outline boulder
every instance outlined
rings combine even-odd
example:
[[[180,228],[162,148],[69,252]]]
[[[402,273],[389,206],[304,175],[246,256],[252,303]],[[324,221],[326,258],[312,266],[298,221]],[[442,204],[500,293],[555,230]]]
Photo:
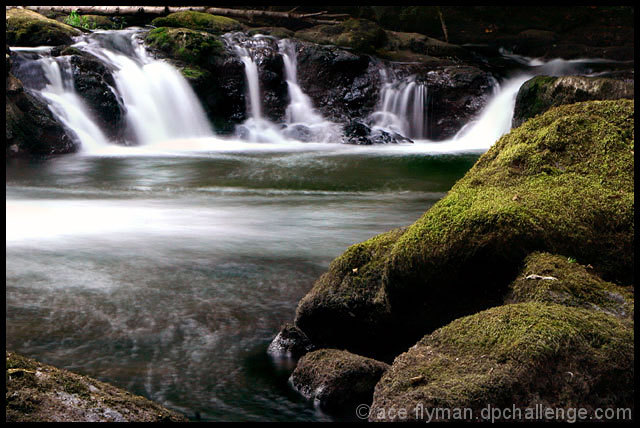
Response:
[[[39,13],[24,9],[16,8],[11,8],[6,11],[6,42],[12,46],[52,46],[63,45],[72,43],[72,37],[79,35],[82,32],[70,26],[52,19],[47,18]]]
[[[544,251],[571,257],[586,265],[604,280],[618,284],[633,284],[633,259],[634,215],[633,100],[585,102],[558,107],[532,119],[501,138],[444,197],[408,228],[389,232],[353,246],[331,263],[330,267],[298,305],[295,323],[317,347],[338,347],[365,355],[393,355],[429,332],[452,320],[502,303],[526,256],[535,251]]]
[[[513,126],[517,127],[528,119],[544,112],[554,106],[590,100],[607,100],[625,98],[634,99],[634,80],[620,80],[605,78],[578,76],[564,76],[560,77],[538,76],[529,80],[522,85],[518,92],[514,111]]]
[[[78,146],[70,139],[61,123],[56,120],[48,108],[46,103],[25,91],[20,80],[11,74],[7,74],[6,83],[6,157],[37,155],[42,156],[57,154],[71,153],[78,150]]]
[[[589,265],[585,266],[580,264],[573,258],[548,253],[534,252],[525,259],[524,266],[517,278],[509,285],[509,291],[505,299],[505,303],[537,302],[561,304],[566,306],[587,308],[622,318],[633,319],[634,309],[634,295],[632,287],[623,287],[603,280],[593,273],[593,268]]]
[[[373,129],[359,121],[352,121],[344,126],[344,143],[348,144],[361,145],[390,144],[411,144],[413,141],[401,135],[394,132],[390,132],[380,129]]]
[[[334,413],[347,413],[360,404],[370,404],[373,396],[374,387],[389,366],[385,363],[337,349],[321,349],[306,354],[299,361],[290,378],[290,382],[295,389],[308,399],[313,400],[323,410]]]
[[[333,25],[319,25],[306,29],[295,32],[295,38],[321,44],[339,46],[352,49],[357,52],[372,53],[383,46],[386,40],[386,33],[379,25],[371,21],[364,19],[350,19],[341,23]]]
[[[152,30],[145,36],[145,43],[153,50],[160,51],[170,58],[182,61],[188,64],[203,67],[214,65],[219,57],[224,53],[223,42],[216,36],[203,31],[192,30],[187,28],[158,27]]]
[[[165,408],[143,397],[134,395],[126,391],[103,382],[48,365],[12,352],[6,351],[6,422],[183,422],[187,422],[187,418],[179,413]]]
[[[169,27],[186,28],[198,31],[204,31],[215,34],[221,34],[233,31],[239,31],[244,29],[245,27],[237,21],[231,18],[201,12],[191,11],[185,11],[168,14],[167,16],[155,18],[151,24],[158,27]]]
[[[369,417],[370,421],[410,421],[485,420],[495,413],[486,412],[487,407],[510,410],[509,416],[499,420],[532,420],[531,410],[537,406],[566,410],[577,407],[592,412],[597,408],[633,408],[634,340],[633,323],[599,311],[561,305],[530,302],[495,307],[454,321],[426,336],[407,352],[399,355],[376,386]],[[461,412],[456,417],[455,409],[470,409],[472,413]],[[403,415],[398,409],[407,409]]]
[[[313,345],[305,334],[293,324],[288,323],[283,326],[278,334],[270,344],[267,351],[270,355],[298,358],[314,349]]]

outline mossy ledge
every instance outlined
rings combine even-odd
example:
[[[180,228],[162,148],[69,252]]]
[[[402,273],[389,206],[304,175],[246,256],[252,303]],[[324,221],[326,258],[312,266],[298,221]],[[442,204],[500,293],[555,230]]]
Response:
[[[553,304],[527,302],[496,307],[457,320],[425,337],[407,352],[398,357],[376,386],[369,420],[378,421],[399,420],[397,411],[391,414],[390,409],[407,409],[406,420],[426,420],[432,408],[471,408],[474,412],[472,419],[481,416],[481,411],[489,405],[498,408],[532,408],[536,405],[563,409],[579,407],[592,411],[596,408],[633,408],[634,350],[634,332],[632,323],[602,312]]]
[[[171,27],[188,28],[193,30],[210,32],[216,34],[221,34],[232,31],[240,31],[245,28],[241,23],[231,18],[201,12],[189,11],[184,11],[170,14],[164,17],[160,17],[156,18],[152,21],[152,25],[159,27]]]
[[[129,422],[187,422],[186,417],[150,401],[103,382],[51,366],[12,352],[6,351],[6,422],[92,422],[96,421]]]
[[[41,46],[45,45],[54,46],[68,44],[72,43],[72,37],[82,34],[80,31],[68,25],[46,17],[36,12],[24,9],[13,8],[6,10],[6,40],[8,45],[15,46]]]
[[[371,356],[401,352],[425,334],[455,319],[502,303],[511,283],[523,265],[525,257],[534,251],[544,251],[572,258],[585,265],[591,265],[595,274],[615,284],[633,284],[634,188],[634,106],[631,100],[586,102],[556,107],[530,120],[497,141],[449,193],[406,230],[385,234],[350,248],[334,262],[298,306],[295,323],[318,347],[338,347]]]

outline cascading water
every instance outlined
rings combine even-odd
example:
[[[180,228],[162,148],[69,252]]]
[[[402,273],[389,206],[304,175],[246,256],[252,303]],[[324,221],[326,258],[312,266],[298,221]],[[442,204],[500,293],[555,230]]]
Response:
[[[44,49],[37,51],[29,49],[24,51],[37,53],[38,57],[35,62],[40,68],[47,83],[38,91],[39,95],[47,101],[51,111],[75,136],[80,143],[80,151],[85,152],[90,152],[101,149],[109,144],[108,140],[100,129],[94,122],[87,107],[75,90],[69,57],[60,57],[54,58],[49,56],[50,50]],[[21,53],[21,48],[11,49]],[[34,82],[26,81],[27,85]]]
[[[80,37],[73,47],[92,54],[112,70],[116,87],[111,89],[120,97],[126,111],[127,126],[131,129],[134,140],[128,143],[148,145],[174,139],[210,137],[213,133],[205,114],[195,94],[187,82],[175,68],[166,62],[154,60],[147,54],[142,45],[136,42],[136,35],[142,30],[132,29],[123,31],[99,31]],[[69,56],[52,57],[48,48],[39,50],[16,48],[17,52],[24,51],[37,56],[36,63],[40,68],[47,83],[42,87],[42,83],[26,81],[25,86],[45,99],[54,115],[74,133],[80,143],[80,150],[85,153],[101,152],[113,146],[93,119],[90,111],[75,90]]]
[[[279,50],[282,56],[285,68],[285,73],[290,101],[286,111],[286,121],[287,127],[284,131],[286,135],[299,139],[319,141],[334,141],[338,138],[339,132],[338,126],[335,123],[328,121],[314,109],[311,99],[306,95],[300,87],[297,80],[297,57],[294,44],[288,39],[281,39],[278,44]]]
[[[127,124],[133,129],[138,144],[151,144],[167,140],[182,138],[199,138],[212,136],[213,133],[206,116],[193,90],[177,69],[165,62],[151,58],[142,45],[136,42],[136,36],[140,30],[129,30],[125,31],[99,31],[72,46],[93,54],[100,59],[111,68],[116,70],[113,76],[119,93],[127,109]]]
[[[382,86],[378,110],[371,115],[370,119],[373,123],[373,127],[414,139],[422,139],[426,138],[425,132],[426,128],[426,117],[427,89],[426,84],[417,82],[414,76],[404,81],[388,81],[386,70],[382,70],[383,79],[387,82]]]

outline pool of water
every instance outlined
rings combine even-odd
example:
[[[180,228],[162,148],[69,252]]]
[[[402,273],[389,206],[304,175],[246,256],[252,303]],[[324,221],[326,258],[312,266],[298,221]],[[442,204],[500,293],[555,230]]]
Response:
[[[230,421],[259,421],[332,420],[292,390],[287,382],[293,367],[290,361],[273,359],[265,350],[283,322],[292,321],[298,300],[305,295],[333,259],[349,246],[395,227],[409,225],[440,198],[477,160],[478,154],[427,154],[415,150],[303,149],[255,150],[251,148],[240,150],[199,151],[191,154],[140,153],[93,156],[70,155],[42,161],[7,160],[6,183],[6,349],[119,386],[183,413],[193,420]]]

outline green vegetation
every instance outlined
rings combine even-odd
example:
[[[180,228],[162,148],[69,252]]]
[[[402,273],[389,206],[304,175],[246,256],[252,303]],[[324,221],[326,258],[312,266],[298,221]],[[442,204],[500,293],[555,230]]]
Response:
[[[478,410],[490,404],[496,407],[531,407],[541,402],[550,407],[569,407],[577,405],[587,408],[612,406],[632,408],[633,394],[634,333],[632,324],[601,312],[558,305],[529,302],[495,307],[471,316],[461,318],[425,337],[407,352],[398,357],[376,387],[371,415],[374,420],[381,407],[414,408],[421,402],[425,409],[432,407],[468,407]]]
[[[81,34],[80,31],[70,26],[29,10],[13,8],[6,11],[6,32],[7,44],[13,46],[40,46],[47,45],[54,46],[72,43],[72,37]]]
[[[573,258],[593,267],[593,273],[613,283],[629,284],[633,282],[634,192],[634,139],[633,100],[585,102],[553,108],[502,137],[447,194],[403,233],[377,237],[388,243],[383,251],[370,251],[364,268],[355,248],[369,248],[373,239],[350,249],[333,263],[330,269],[299,304],[295,323],[315,342],[318,337],[324,346],[336,345],[371,355],[394,346],[396,350],[409,346],[425,333],[454,319],[500,304],[528,255],[538,250]],[[347,268],[357,268],[368,276],[359,282]],[[366,316],[352,309],[360,307],[379,308]],[[371,331],[390,331],[391,335],[380,334],[378,339]],[[403,345],[393,344],[397,340],[404,341]]]
[[[146,41],[150,47],[157,49],[165,53],[171,57],[190,64],[191,74],[197,73],[195,66],[205,67],[214,63],[219,56],[224,53],[223,45],[217,36],[201,31],[197,31],[184,28],[175,28],[162,27],[151,30],[146,37]]]
[[[200,12],[189,11],[170,13],[168,16],[156,18],[152,21],[152,25],[159,27],[172,27],[187,28],[193,30],[204,31],[216,34],[221,34],[232,31],[238,31],[244,29],[244,26],[234,19]]]
[[[86,30],[103,29],[121,29],[126,27],[126,20],[122,19],[121,18],[118,24],[107,17],[98,15],[79,15],[77,11],[73,11],[64,19],[64,23],[77,28],[81,28]]]
[[[592,309],[621,317],[633,318],[634,308],[633,288],[628,287],[622,287],[603,280],[591,272],[592,267],[579,265],[575,259],[546,253],[533,253],[525,259],[525,266],[514,282],[509,286],[510,292],[505,302],[512,303],[531,301],[562,304],[568,306]]]
[[[296,32],[295,37],[300,39],[322,44],[328,44],[350,48],[356,51],[367,53],[374,53],[377,49],[382,48],[386,40],[386,34],[384,30],[374,22],[362,19],[349,19],[339,24],[333,25],[320,25]]]

